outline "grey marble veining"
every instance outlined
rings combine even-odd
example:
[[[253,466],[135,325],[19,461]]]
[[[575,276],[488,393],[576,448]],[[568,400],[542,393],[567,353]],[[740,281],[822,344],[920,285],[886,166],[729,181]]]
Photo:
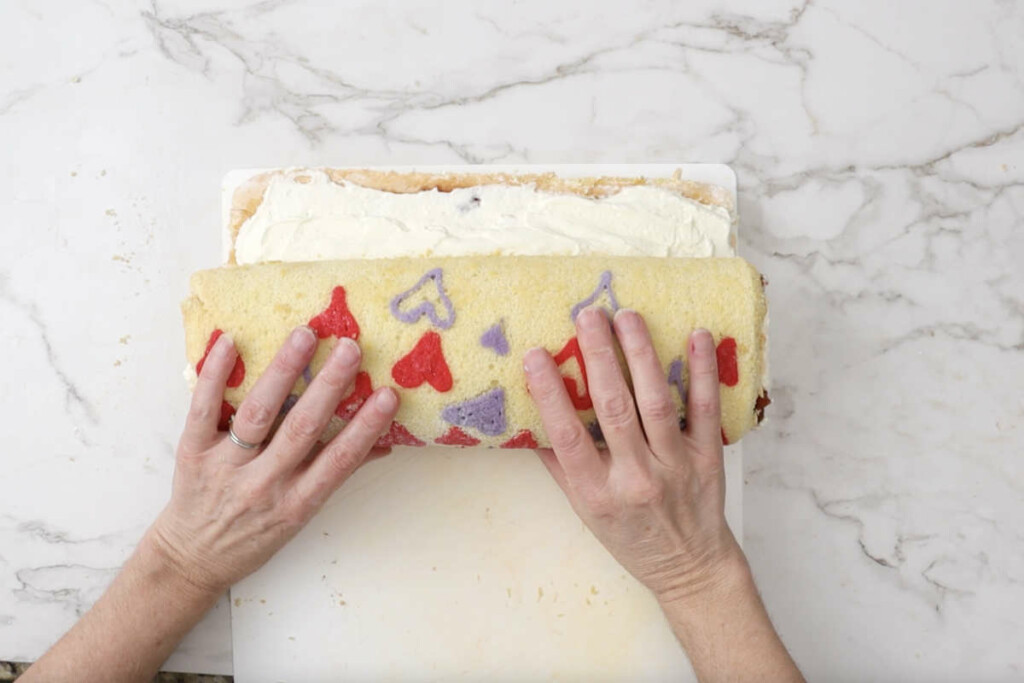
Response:
[[[0,429],[4,494],[0,498],[0,659],[34,659],[95,599],[167,496],[174,444],[184,409],[178,305],[191,270],[217,263],[218,183],[229,168],[321,164],[724,161],[739,174],[742,251],[771,281],[773,403],[767,423],[746,442],[745,530],[748,551],[775,622],[809,677],[830,679],[1004,680],[1024,675],[1024,459],[1024,165],[1024,7],[1012,2],[446,3],[440,6],[287,2],[33,3],[7,3],[0,32],[0,197],[0,349],[7,360]],[[211,672],[230,669],[227,609],[223,606],[179,654],[177,663]]]

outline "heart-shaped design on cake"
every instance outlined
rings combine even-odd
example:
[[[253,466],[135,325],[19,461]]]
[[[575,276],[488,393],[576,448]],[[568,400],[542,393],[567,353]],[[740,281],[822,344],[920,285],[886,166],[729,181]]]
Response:
[[[340,402],[336,409],[335,414],[340,418],[348,420],[352,418],[373,392],[372,382],[369,373],[362,371],[356,375],[354,382],[352,391]]]
[[[493,325],[484,332],[480,338],[480,343],[483,347],[492,349],[500,356],[505,356],[509,353],[510,349],[503,327],[503,322],[498,322]]]
[[[524,449],[529,448],[534,449],[539,446],[531,430],[525,429],[520,431],[513,437],[500,445],[500,448],[507,449]]]
[[[477,445],[482,442],[478,439],[469,435],[457,426],[452,426],[446,433],[434,440],[437,444],[459,446],[465,447]]]
[[[235,414],[235,408],[230,403],[222,400],[218,425],[218,430],[225,432],[229,430],[231,417]]]
[[[427,382],[438,392],[447,392],[453,387],[452,376],[441,346],[441,336],[432,330],[425,333],[410,352],[392,366],[392,377],[398,385],[407,388],[415,388]]]
[[[314,330],[318,338],[322,339],[334,336],[339,338],[348,337],[354,340],[358,339],[360,331],[359,325],[347,306],[345,289],[341,286],[336,286],[332,291],[330,303],[325,310],[310,320],[308,324],[310,328]]]
[[[592,401],[589,395],[586,370],[584,360],[576,337],[572,337],[565,345],[553,358],[557,365],[561,366],[571,359],[575,359],[578,365],[582,379],[582,390],[575,378],[562,375],[563,380],[569,393],[572,404],[578,410],[587,410],[593,407]]]
[[[737,344],[735,339],[731,337],[726,337],[721,340],[716,348],[716,357],[718,368],[719,381],[729,387],[737,385],[739,379],[737,353]]]
[[[391,314],[400,321],[411,324],[416,322],[425,315],[435,327],[447,330],[453,325],[455,318],[454,307],[444,288],[442,269],[434,268],[425,273],[414,286],[393,298],[390,304]],[[428,294],[434,294],[445,310],[442,316]]]
[[[687,400],[685,383],[683,379],[683,370],[684,366],[682,358],[676,358],[670,364],[668,371],[667,380],[670,385],[675,387],[683,403]]]
[[[376,448],[386,448],[398,445],[413,446],[421,447],[427,445],[423,441],[419,439],[412,434],[399,422],[393,420],[388,432],[381,436],[374,445]]]
[[[475,429],[488,436],[496,436],[504,433],[507,429],[505,413],[505,390],[499,387],[472,398],[445,407],[441,414],[442,419],[451,424]]]
[[[620,308],[619,304],[611,287],[612,275],[612,271],[604,271],[599,278],[599,283],[597,287],[588,297],[574,305],[571,310],[571,318],[574,322],[579,314],[583,309],[596,303],[600,303],[610,317]]]

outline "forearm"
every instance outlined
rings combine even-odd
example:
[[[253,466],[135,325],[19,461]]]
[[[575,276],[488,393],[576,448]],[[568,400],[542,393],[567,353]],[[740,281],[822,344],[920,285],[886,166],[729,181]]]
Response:
[[[24,682],[76,680],[87,683],[105,681],[149,681],[184,636],[216,602],[218,596],[189,584],[163,559],[147,534],[108,589],[87,614],[21,678]]]
[[[803,682],[803,678],[772,625],[757,590],[745,558],[740,554],[722,568],[717,581],[698,594],[669,596],[659,601],[675,633],[686,651],[699,680],[703,682],[728,681],[770,681]]]

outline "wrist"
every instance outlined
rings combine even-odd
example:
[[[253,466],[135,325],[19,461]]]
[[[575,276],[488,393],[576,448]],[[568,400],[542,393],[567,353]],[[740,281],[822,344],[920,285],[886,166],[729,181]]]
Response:
[[[189,604],[212,606],[226,590],[203,579],[197,571],[189,565],[184,556],[169,538],[159,530],[159,521],[144,534],[138,545],[130,563],[145,580],[159,585],[161,591],[174,595],[178,601],[184,599]]]
[[[734,551],[716,565],[697,590],[659,594],[658,599],[671,627],[685,650],[699,680],[753,680],[804,681],[774,629],[758,592],[748,563],[737,543]]]
[[[677,581],[669,582],[655,590],[655,596],[664,610],[681,610],[685,612],[701,609],[716,609],[722,606],[739,601],[748,601],[752,595],[756,599],[757,593],[752,574],[744,554],[731,535],[722,551],[700,568],[691,569]]]

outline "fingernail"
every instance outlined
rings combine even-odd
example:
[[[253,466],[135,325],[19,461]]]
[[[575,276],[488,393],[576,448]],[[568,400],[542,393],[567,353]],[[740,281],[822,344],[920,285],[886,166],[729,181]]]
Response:
[[[390,412],[396,408],[397,404],[397,396],[391,387],[386,387],[378,393],[376,399],[375,399],[378,409],[385,413]]]
[[[639,326],[640,316],[635,310],[627,308],[621,308],[614,313],[613,322],[627,330],[635,329]]]
[[[523,362],[524,370],[527,374],[534,374],[538,372],[543,368],[545,361],[544,357],[548,355],[547,351],[539,346],[526,351]]]
[[[691,338],[691,353],[698,354],[703,354],[708,353],[713,346],[713,339],[711,333],[707,329],[699,328],[692,333]]]
[[[346,366],[352,365],[358,362],[361,354],[361,350],[356,342],[350,338],[346,337],[342,337],[338,341],[332,353],[339,362]]]
[[[214,344],[214,350],[219,354],[226,354],[233,345],[233,337],[227,333],[221,333]]]
[[[608,323],[607,313],[602,307],[596,306],[589,306],[581,312],[577,318],[577,325],[583,329],[595,330]]]
[[[289,338],[289,343],[293,349],[301,353],[309,352],[317,343],[316,337],[311,328],[307,326],[299,326],[293,330]]]

